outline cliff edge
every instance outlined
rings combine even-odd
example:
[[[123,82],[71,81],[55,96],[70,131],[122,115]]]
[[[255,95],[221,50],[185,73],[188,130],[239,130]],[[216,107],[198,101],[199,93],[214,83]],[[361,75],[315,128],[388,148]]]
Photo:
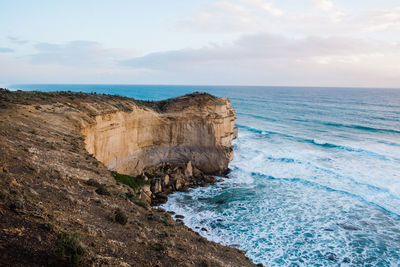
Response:
[[[0,262],[9,266],[222,266],[254,266],[241,251],[208,241],[185,226],[175,215],[153,207],[149,203],[155,204],[166,200],[166,195],[176,190],[187,190],[189,186],[206,185],[216,179],[212,174],[221,174],[225,172],[232,157],[231,141],[236,135],[234,125],[235,116],[229,100],[199,93],[157,102],[140,101],[117,96],[64,92],[53,93],[12,91],[0,90]]]

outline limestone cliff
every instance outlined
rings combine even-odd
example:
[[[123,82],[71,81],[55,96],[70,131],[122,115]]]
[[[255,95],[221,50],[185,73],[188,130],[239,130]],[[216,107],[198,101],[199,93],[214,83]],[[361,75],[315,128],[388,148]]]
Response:
[[[85,137],[86,149],[109,168],[125,174],[138,175],[147,167],[167,163],[185,163],[190,161],[194,167],[208,174],[221,174],[226,171],[233,156],[231,142],[236,136],[237,130],[234,125],[236,117],[230,101],[226,98],[219,98],[203,93],[197,93],[154,103],[153,107],[131,103],[128,110],[120,110],[116,109],[103,111],[90,120],[81,122],[81,132]]]

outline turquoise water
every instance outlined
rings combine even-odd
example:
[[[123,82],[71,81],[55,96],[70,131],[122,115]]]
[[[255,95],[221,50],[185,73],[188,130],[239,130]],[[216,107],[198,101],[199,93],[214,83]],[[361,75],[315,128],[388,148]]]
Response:
[[[209,239],[245,250],[253,261],[271,266],[400,266],[400,90],[385,89],[318,88],[202,86],[61,85],[15,85],[9,87],[15,89],[52,91],[66,90],[118,94],[143,99],[162,99],[196,91],[205,91],[218,96],[229,96],[238,116],[239,138],[234,141],[235,157],[230,165],[231,171],[229,178],[214,186],[195,189],[188,193],[174,193],[163,207],[184,216],[184,223]],[[203,226],[208,231],[200,231]]]

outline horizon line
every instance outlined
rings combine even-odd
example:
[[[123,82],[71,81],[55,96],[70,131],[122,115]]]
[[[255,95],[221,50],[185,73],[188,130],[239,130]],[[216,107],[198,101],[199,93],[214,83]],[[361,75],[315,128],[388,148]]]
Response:
[[[298,85],[293,86],[289,85],[243,85],[221,84],[217,85],[209,84],[165,84],[159,83],[161,84],[153,83],[155,84],[136,83],[138,84],[132,83],[12,83],[14,84],[0,85],[0,88],[8,89],[6,88],[8,87],[20,85],[108,85],[137,86],[182,86],[180,87],[188,86],[195,87],[193,86],[206,87],[264,87],[293,88],[333,88],[331,89],[339,88],[346,89],[344,88],[353,89],[400,89],[400,87],[374,87],[352,86],[332,86]]]

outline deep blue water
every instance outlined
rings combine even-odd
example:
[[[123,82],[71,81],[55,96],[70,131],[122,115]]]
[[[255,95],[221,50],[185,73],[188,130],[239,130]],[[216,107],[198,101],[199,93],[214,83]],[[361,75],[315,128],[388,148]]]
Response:
[[[163,207],[185,216],[184,223],[211,240],[243,249],[253,261],[271,266],[399,266],[400,262],[400,90],[390,89],[318,88],[205,86],[76,85],[15,85],[9,87],[15,89],[51,91],[66,90],[117,94],[142,99],[161,99],[177,96],[195,91],[203,91],[230,98],[237,113],[238,139],[234,141],[235,157],[231,164],[230,178],[214,186],[195,189],[188,193],[174,193]],[[204,226],[208,231],[199,231]]]

